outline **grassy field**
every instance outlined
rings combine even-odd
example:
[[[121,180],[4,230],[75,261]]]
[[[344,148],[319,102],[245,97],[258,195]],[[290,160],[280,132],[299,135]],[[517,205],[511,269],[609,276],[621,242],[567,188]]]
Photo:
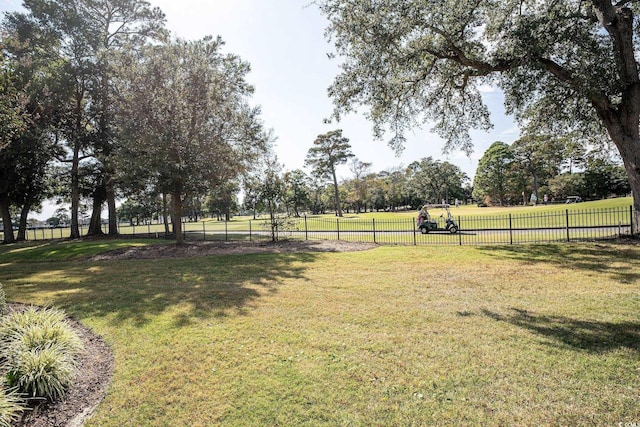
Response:
[[[84,262],[84,256],[125,244],[119,241],[108,243],[95,242],[0,246],[0,279],[10,300],[61,307],[108,340],[115,354],[115,374],[107,396],[87,426],[147,425],[160,426],[351,425],[355,426],[424,425],[604,425],[640,422],[640,246],[613,244],[540,245],[505,247],[381,247],[364,252],[239,255],[202,258]]]

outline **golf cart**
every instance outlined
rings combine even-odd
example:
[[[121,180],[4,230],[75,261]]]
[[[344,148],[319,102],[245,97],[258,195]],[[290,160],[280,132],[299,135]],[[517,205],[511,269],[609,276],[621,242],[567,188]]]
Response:
[[[450,212],[450,206],[447,204],[429,204],[422,207],[418,216],[418,228],[422,234],[426,234],[432,231],[449,231],[452,235],[458,232],[459,227]],[[437,209],[443,211],[439,217],[434,218],[430,215],[429,210],[435,210]]]

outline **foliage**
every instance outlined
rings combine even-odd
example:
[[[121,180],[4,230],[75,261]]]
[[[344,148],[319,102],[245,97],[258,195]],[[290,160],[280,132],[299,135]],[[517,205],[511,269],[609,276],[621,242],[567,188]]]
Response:
[[[407,172],[409,184],[415,205],[420,205],[428,202],[433,203],[449,203],[454,199],[464,199],[464,191],[463,186],[468,181],[468,177],[456,166],[448,162],[444,162],[428,157],[412,163],[407,167]]]
[[[259,190],[259,199],[266,207],[269,214],[269,227],[271,231],[271,240],[274,242],[278,240],[278,230],[284,226],[284,219],[277,216],[278,205],[282,202],[285,194],[285,185],[281,175],[282,166],[277,162],[277,158],[273,158],[267,157],[264,162],[264,168],[262,180]]]
[[[528,135],[581,135],[586,140],[612,141],[621,155],[633,194],[636,213],[640,211],[640,97],[637,53],[639,37],[638,3],[630,0],[567,1],[541,0],[464,0],[392,0],[381,2],[365,0],[322,0],[318,4],[330,23],[327,33],[341,59],[341,72],[328,90],[335,104],[334,116],[338,118],[363,106],[367,107],[376,137],[382,138],[388,126],[391,133],[390,145],[399,149],[404,145],[404,133],[417,125],[431,123],[435,131],[447,141],[447,150],[456,147],[471,151],[470,128],[486,129],[490,127],[488,109],[481,96],[483,85],[497,85],[504,91],[507,113],[513,113]],[[635,229],[640,229],[640,212],[634,217]]]
[[[310,200],[310,195],[309,178],[301,168],[285,173],[283,177],[285,188],[285,195],[287,206],[292,208],[294,216],[299,217],[301,208],[308,205]]]
[[[526,136],[519,139],[509,146],[519,170],[526,174],[532,179],[530,187],[538,200],[541,200],[539,193],[540,182],[545,182],[550,178],[557,175],[560,171],[560,167],[564,159],[564,146],[560,140],[546,136]]]
[[[8,390],[3,387],[0,387],[0,427],[11,427],[15,421],[19,419],[20,415],[24,410],[24,402],[22,398],[12,390]]]
[[[38,309],[32,307],[20,312],[16,312],[3,318],[0,322],[0,341],[3,354],[9,354],[16,350],[36,350],[57,345],[59,349],[72,356],[77,355],[82,349],[81,341],[65,320],[66,315],[63,311],[51,308]]]
[[[512,164],[514,160],[514,156],[508,144],[499,141],[495,141],[485,152],[479,161],[474,180],[473,197],[477,200],[486,202],[486,198],[492,200],[493,204],[502,205],[506,204],[508,200],[506,195],[510,194],[508,186],[508,176],[512,169]]]
[[[198,41],[189,42],[178,40],[166,45],[146,46],[137,57],[124,57],[122,66],[128,70],[128,78],[120,106],[124,113],[120,124],[124,141],[121,156],[121,168],[133,183],[143,181],[160,192],[172,194],[174,234],[181,240],[180,220],[185,197],[203,193],[238,176],[247,169],[268,144],[270,135],[263,131],[259,117],[260,109],[248,106],[246,99],[254,89],[244,80],[251,67],[235,55],[222,53],[223,40],[208,37]]]
[[[75,359],[84,346],[79,338],[66,322],[64,312],[49,308],[40,310],[30,308],[22,312],[16,312],[4,317],[0,322],[0,351],[5,357],[3,364],[7,372],[7,379],[10,387],[15,387],[17,391],[30,397],[41,397],[50,400],[55,400],[64,396],[66,387],[70,385],[75,365]]]
[[[3,25],[18,42],[11,46],[11,53],[21,60],[22,65],[19,75],[26,83],[30,112],[38,120],[32,120],[28,130],[32,139],[41,143],[55,144],[55,153],[47,146],[36,148],[33,158],[48,162],[59,160],[68,165],[69,180],[61,193],[69,198],[72,206],[71,213],[72,237],[79,237],[78,227],[81,191],[79,187],[84,160],[100,164],[92,170],[100,174],[91,180],[96,186],[90,190],[94,204],[90,233],[100,232],[100,212],[105,199],[109,199],[110,233],[113,233],[115,221],[115,186],[111,155],[116,133],[112,122],[115,112],[112,100],[113,81],[117,79],[111,61],[115,52],[132,49],[146,40],[163,38],[164,15],[156,8],[151,8],[145,0],[119,0],[107,3],[84,0],[73,2],[58,0],[53,1],[29,0],[24,3],[25,12],[8,13]],[[42,180],[26,179],[31,184],[39,183],[40,187],[30,190],[36,197],[43,197]]]
[[[64,397],[66,389],[72,382],[74,367],[74,362],[67,353],[56,345],[52,345],[43,348],[28,350],[21,350],[12,355],[8,365],[7,381],[9,385],[28,397],[33,398],[37,397],[53,401]]]

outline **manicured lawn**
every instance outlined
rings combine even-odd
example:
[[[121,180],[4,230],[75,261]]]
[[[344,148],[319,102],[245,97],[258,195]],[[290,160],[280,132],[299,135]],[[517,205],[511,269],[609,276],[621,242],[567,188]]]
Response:
[[[115,373],[107,397],[87,426],[334,425],[611,425],[640,421],[640,317],[640,247],[611,244],[543,245],[504,247],[382,247],[366,252],[239,255],[202,258],[89,262],[78,260],[78,253],[95,251],[95,242],[75,243],[77,250],[33,257],[38,247],[0,246],[0,279],[10,300],[61,307],[100,334],[111,344],[115,355]]]

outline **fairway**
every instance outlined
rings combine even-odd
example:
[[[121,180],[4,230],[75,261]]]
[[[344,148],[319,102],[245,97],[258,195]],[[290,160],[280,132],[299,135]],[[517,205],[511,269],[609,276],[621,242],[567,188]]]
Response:
[[[143,425],[148,426],[187,425],[191,426],[322,425],[386,426],[391,425],[611,425],[639,421],[640,370],[640,246],[617,244],[525,245],[510,247],[381,247],[361,252],[253,254],[177,259],[103,261],[82,261],[83,244],[91,256],[100,249],[92,242],[64,246],[0,246],[0,279],[9,300],[61,307],[107,340],[115,354],[115,372],[108,394],[87,426]]]

